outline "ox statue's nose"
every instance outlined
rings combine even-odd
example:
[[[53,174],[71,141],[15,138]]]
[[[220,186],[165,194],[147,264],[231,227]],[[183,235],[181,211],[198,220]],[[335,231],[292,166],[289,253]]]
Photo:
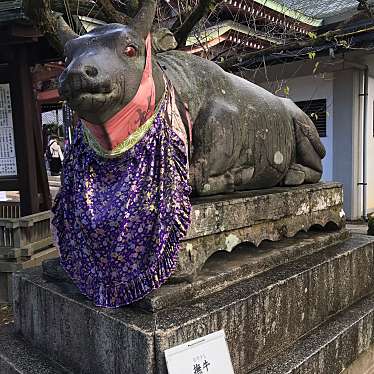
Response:
[[[59,90],[61,95],[67,99],[77,96],[83,93],[89,93],[93,94],[100,93],[108,93],[112,91],[111,80],[101,74],[100,68],[95,66],[95,64],[74,62],[67,67],[60,76],[59,81]]]
[[[96,67],[89,65],[85,65],[87,66],[84,66],[83,70],[85,74],[86,75],[90,78],[95,78],[98,74],[98,69]]]

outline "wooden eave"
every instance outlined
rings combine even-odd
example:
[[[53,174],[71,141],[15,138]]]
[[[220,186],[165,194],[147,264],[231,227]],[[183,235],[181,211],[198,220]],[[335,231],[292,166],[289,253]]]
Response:
[[[246,0],[225,0],[222,7],[223,11],[225,7],[229,10],[231,14],[235,14],[243,19],[254,19],[258,22],[267,23],[271,23],[283,28],[289,30],[306,35],[309,31],[315,30],[317,26],[303,22],[303,18],[293,18],[282,12],[278,12],[263,5],[258,4],[257,2]],[[318,23],[318,27],[323,24]]]
[[[282,41],[276,38],[269,36],[245,26],[230,20],[226,20],[207,29],[199,35],[191,36],[187,39],[186,46],[183,50],[192,53],[198,53],[204,50],[206,50],[221,43],[228,43],[244,49],[252,49],[256,50],[263,49],[272,45],[282,44]]]

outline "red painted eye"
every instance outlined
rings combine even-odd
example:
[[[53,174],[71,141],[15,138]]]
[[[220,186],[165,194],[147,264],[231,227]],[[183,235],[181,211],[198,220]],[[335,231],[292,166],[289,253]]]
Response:
[[[125,54],[129,57],[134,57],[136,55],[136,51],[135,47],[131,46],[127,46],[124,51]]]

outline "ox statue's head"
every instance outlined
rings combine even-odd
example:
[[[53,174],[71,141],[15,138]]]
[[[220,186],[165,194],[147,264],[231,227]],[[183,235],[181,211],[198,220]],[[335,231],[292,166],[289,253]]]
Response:
[[[66,67],[59,79],[59,87],[60,93],[67,101],[70,106],[83,118],[94,124],[102,124],[124,107],[136,95],[145,65],[146,55],[145,40],[151,28],[155,10],[155,2],[151,1],[142,6],[130,24],[125,25],[116,23],[101,26],[82,36],[78,36],[70,31],[65,38],[65,46],[64,51],[66,59]],[[159,68],[154,64],[154,77],[156,88],[156,93],[163,83],[161,74],[157,74]]]

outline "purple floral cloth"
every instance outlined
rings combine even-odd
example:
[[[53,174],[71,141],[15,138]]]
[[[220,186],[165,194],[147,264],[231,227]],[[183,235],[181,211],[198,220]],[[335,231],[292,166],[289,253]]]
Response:
[[[140,299],[166,281],[175,268],[181,239],[186,233],[190,219],[190,187],[188,183],[188,164],[186,146],[165,118],[166,103],[164,103],[151,128],[138,143],[119,157],[110,159],[99,156],[86,144],[83,135],[82,123],[78,125],[76,138],[64,162],[64,182],[53,206],[54,217],[52,223],[61,258],[61,264],[81,291],[98,306],[109,307],[119,307]]]

